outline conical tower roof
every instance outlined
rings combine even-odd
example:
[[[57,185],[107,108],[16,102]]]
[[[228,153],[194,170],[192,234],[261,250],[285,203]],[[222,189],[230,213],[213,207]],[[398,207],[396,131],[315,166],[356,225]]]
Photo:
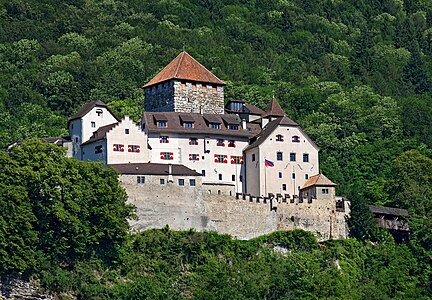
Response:
[[[224,85],[226,84],[222,81],[207,69],[191,56],[187,52],[183,51],[173,60],[159,73],[151,80],[144,86],[144,88],[166,81],[173,79],[176,79],[215,84],[220,85]]]
[[[265,113],[262,117],[274,116],[275,117],[281,117],[285,116],[285,112],[284,111],[281,107],[277,100],[273,97],[268,106]]]

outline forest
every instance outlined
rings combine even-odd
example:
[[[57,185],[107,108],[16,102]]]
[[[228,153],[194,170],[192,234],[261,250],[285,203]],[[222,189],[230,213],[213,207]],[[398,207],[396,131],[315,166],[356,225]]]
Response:
[[[0,147],[32,138],[67,135],[67,118],[86,102],[102,99],[119,116],[129,115],[137,121],[143,111],[144,95],[142,86],[184,49],[226,83],[226,100],[242,99],[263,109],[274,94],[290,118],[299,123],[320,148],[321,171],[338,184],[337,193],[348,197],[352,204],[351,232],[353,239],[318,244],[309,234],[298,232],[278,233],[251,241],[238,241],[213,233],[173,232],[168,229],[129,235],[126,219],[133,216],[133,208],[125,205],[125,194],[118,186],[115,173],[107,169],[62,158],[59,151],[32,140],[10,153],[0,153],[0,274],[15,272],[40,278],[47,289],[61,294],[72,291],[84,299],[300,299],[426,299],[432,297],[432,3],[426,0],[156,0],[152,1],[86,0],[10,0],[0,2]],[[375,228],[366,204],[386,205],[409,209],[411,234],[409,243],[397,246],[388,234]],[[91,186],[93,181],[111,192],[106,193]]]

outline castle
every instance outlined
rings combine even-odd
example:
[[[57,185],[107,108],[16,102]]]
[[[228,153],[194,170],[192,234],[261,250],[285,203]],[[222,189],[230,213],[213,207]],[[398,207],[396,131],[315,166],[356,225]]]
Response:
[[[349,202],[335,196],[335,184],[319,172],[318,147],[294,121],[287,117],[275,98],[270,101],[265,111],[241,100],[231,100],[224,106],[224,83],[186,52],[182,52],[145,86],[145,111],[138,125],[126,117],[120,121],[102,100],[88,103],[69,119],[68,123],[72,146],[72,155],[78,159],[88,161],[102,161],[120,172],[120,179],[129,196],[129,202],[137,206],[138,220],[130,220],[132,227],[137,230],[162,227],[168,225],[173,229],[215,230],[242,239],[246,239],[277,230],[301,228],[312,232],[322,239],[348,237],[346,219],[349,215]]]

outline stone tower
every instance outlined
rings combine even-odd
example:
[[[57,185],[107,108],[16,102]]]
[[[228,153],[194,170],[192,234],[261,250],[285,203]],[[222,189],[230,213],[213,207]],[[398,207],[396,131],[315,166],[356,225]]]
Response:
[[[224,85],[226,84],[213,74],[186,52],[182,52],[149,82],[144,86],[145,96],[145,110],[149,112],[187,112],[207,114],[224,114]]]

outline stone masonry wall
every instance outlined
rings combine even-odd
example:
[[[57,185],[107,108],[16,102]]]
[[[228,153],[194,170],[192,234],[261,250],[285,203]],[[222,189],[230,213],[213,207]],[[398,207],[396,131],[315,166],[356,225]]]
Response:
[[[174,93],[175,111],[180,112],[186,112],[210,114],[224,114],[224,90],[223,86],[217,86],[207,85],[204,83],[196,83],[187,82],[182,84],[180,81],[174,81],[173,85],[174,87]]]
[[[129,203],[136,205],[137,209],[138,220],[130,221],[131,226],[138,231],[154,228],[162,228],[167,225],[174,230],[186,230],[192,228],[198,231],[209,230],[229,234],[238,239],[248,239],[279,230],[303,229],[316,235],[319,240],[323,240],[331,238],[346,238],[348,234],[345,217],[350,214],[347,206],[344,211],[336,210],[336,200],[314,200],[310,203],[306,202],[300,203],[298,199],[276,200],[267,199],[264,203],[264,198],[249,197],[237,199],[233,196],[227,195],[226,191],[220,195],[216,193],[210,193],[198,186],[194,187],[182,187],[176,186],[176,179],[171,185],[159,186],[156,181],[152,184],[137,185],[134,180],[128,180],[122,179],[123,184],[129,196]]]
[[[174,96],[173,81],[168,81],[149,87],[145,89],[145,110],[149,112],[171,112],[175,111],[174,102]]]

